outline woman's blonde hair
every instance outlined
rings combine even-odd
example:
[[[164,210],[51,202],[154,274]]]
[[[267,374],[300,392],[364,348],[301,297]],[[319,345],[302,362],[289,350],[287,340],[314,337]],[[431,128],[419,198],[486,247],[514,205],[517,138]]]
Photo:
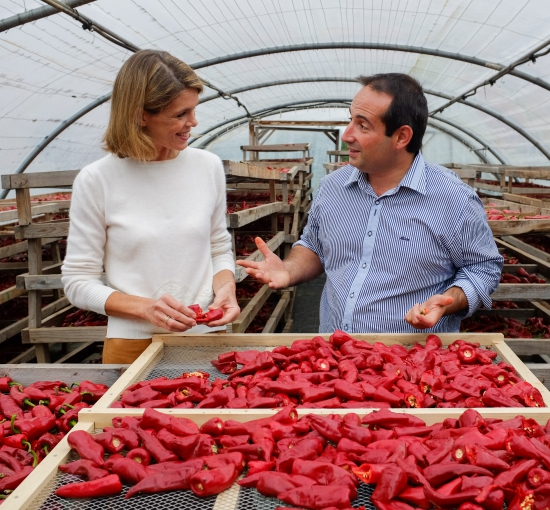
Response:
[[[147,134],[141,124],[142,115],[144,110],[152,114],[157,114],[169,105],[184,89],[195,88],[200,94],[203,90],[203,84],[192,68],[180,60],[166,52],[151,50],[141,50],[132,55],[123,65],[115,80],[111,101],[111,112],[108,126],[103,139],[103,148],[121,158],[129,157],[143,161],[155,160],[157,151],[152,140]]]

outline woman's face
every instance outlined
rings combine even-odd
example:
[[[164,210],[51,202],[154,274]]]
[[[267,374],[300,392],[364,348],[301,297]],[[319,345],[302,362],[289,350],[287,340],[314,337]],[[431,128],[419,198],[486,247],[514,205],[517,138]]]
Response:
[[[195,117],[195,109],[198,103],[198,90],[191,88],[183,90],[167,107],[157,114],[151,114],[145,111],[143,113],[142,125],[147,133],[152,139],[157,149],[157,156],[156,161],[160,161],[174,159],[179,153],[187,147],[190,136],[191,129],[197,125],[197,121]]]

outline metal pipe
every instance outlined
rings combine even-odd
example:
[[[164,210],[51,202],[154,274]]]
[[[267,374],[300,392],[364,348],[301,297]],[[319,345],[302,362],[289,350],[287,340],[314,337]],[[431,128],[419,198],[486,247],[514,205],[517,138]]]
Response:
[[[539,55],[537,53],[550,45],[550,38],[545,41],[537,46],[537,47],[502,69],[496,74],[491,77],[472,87],[465,92],[453,98],[448,102],[430,113],[430,115],[441,112],[453,104],[461,99],[465,100],[468,97],[476,93],[476,90],[487,85],[492,85],[500,78],[512,72],[514,68],[527,62],[532,60],[534,62],[539,57],[548,53],[548,51]]]
[[[233,94],[245,92],[252,90],[274,86],[279,86],[298,83],[321,82],[353,82],[358,83],[356,79],[341,77],[326,77],[322,78],[303,78],[284,80],[280,80],[247,86],[232,90],[228,93]],[[550,153],[536,140],[522,128],[516,124],[510,121],[501,115],[487,108],[465,100],[460,99],[456,102],[478,110],[496,119],[510,127],[530,142],[550,160]],[[428,89],[424,89],[424,93],[447,99],[453,99],[453,96]],[[217,98],[219,96],[208,96],[199,103],[203,103]]]
[[[12,28],[50,16],[59,13],[59,9],[49,6],[41,7],[26,11],[0,20],[0,32],[6,31]],[[75,8],[96,1],[94,0],[65,0],[63,3],[69,7]]]
[[[466,130],[460,125],[446,119],[440,118],[442,117],[437,117],[433,116],[432,119],[434,119],[449,125],[460,131],[464,133],[479,143],[483,147],[487,147],[487,150],[489,150],[501,164],[506,165],[506,160],[501,155],[481,138]]]
[[[81,23],[82,23],[84,29],[94,31],[113,42],[131,51],[139,51],[140,48],[119,35],[88,17],[79,13],[71,7],[57,0],[42,0],[42,2],[46,3],[52,7],[58,9]]]
[[[507,67],[502,64],[489,62],[485,60],[457,53],[453,53],[435,49],[413,46],[381,43],[357,42],[332,42],[328,43],[319,43],[301,44],[257,49],[202,61],[196,63],[191,67],[198,69],[242,59],[271,54],[275,54],[283,52],[306,51],[324,49],[364,49],[381,50],[422,54],[452,59],[500,71],[505,70]],[[507,74],[509,74],[530,82],[543,88],[550,91],[550,83],[522,72],[513,70]]]
[[[30,164],[42,151],[54,139],[77,120],[90,111],[109,100],[111,96],[111,92],[103,96],[102,96],[79,111],[59,125],[58,127],[42,140],[25,159],[16,170],[14,174],[23,173]],[[5,189],[0,194],[0,199],[4,199],[10,191]]]

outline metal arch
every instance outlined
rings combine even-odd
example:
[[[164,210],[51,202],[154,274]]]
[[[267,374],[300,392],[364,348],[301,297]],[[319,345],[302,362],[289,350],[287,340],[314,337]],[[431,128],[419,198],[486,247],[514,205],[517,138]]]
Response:
[[[498,120],[511,128],[525,138],[550,160],[550,153],[537,141],[522,128],[499,114],[487,108],[465,100],[458,100],[457,102],[478,110]],[[351,78],[337,77],[325,77],[323,78],[301,78],[297,79],[281,80],[243,87],[229,91],[228,94],[235,94],[261,88],[299,83],[318,82],[356,82],[356,80]],[[424,93],[447,99],[454,99],[452,96],[428,89],[424,89]],[[210,101],[220,96],[212,96],[205,97],[199,104]],[[472,134],[466,133],[470,136]]]
[[[449,125],[460,131],[464,133],[482,145],[482,147],[486,147],[501,164],[505,165],[507,164],[506,160],[489,145],[482,139],[466,130],[460,125],[446,119],[440,118],[442,117],[437,117],[433,116],[432,118],[439,121]]]
[[[290,111],[312,108],[319,108],[334,107],[330,105],[336,105],[341,108],[349,106],[349,99],[322,99],[312,103],[306,104],[302,102],[293,102],[280,105],[252,113],[254,117],[264,117],[290,108],[299,105],[299,108],[294,108]],[[201,137],[225,125],[236,123],[225,130],[221,130],[199,144],[198,147],[203,148],[209,144],[214,140],[248,121],[244,116],[238,116],[215,125],[210,128],[201,134]],[[499,154],[480,138],[472,134],[464,128],[453,123],[435,117],[435,119],[453,126],[454,127],[479,143],[482,147],[486,147],[495,157],[501,164],[505,164],[504,160]],[[471,144],[464,143],[470,148],[472,148]],[[439,127],[436,124],[430,124],[435,127]],[[464,140],[459,136],[460,140]],[[195,142],[194,139],[191,143]]]
[[[516,124],[510,121],[501,115],[487,108],[465,100],[458,100],[457,102],[478,110],[498,120],[511,128],[525,138],[541,152],[546,158],[550,159],[550,153],[537,141],[522,128]],[[425,90],[426,93],[447,99],[453,99],[450,96],[433,91]],[[433,113],[431,116],[435,118]]]
[[[434,123],[430,120],[428,120],[428,125],[442,132],[447,134],[461,143],[467,147],[485,164],[489,164],[488,159],[484,155],[479,153],[472,144],[471,144],[465,139],[461,137],[457,134],[445,128]]]
[[[330,43],[320,43],[302,44],[265,48],[243,52],[198,62],[192,65],[193,69],[198,69],[242,59],[271,54],[286,52],[304,51],[326,49],[370,49],[423,54],[428,55],[452,59],[484,67],[498,71],[504,71],[508,67],[502,64],[489,62],[475,57],[433,49],[413,46],[381,43],[372,43],[346,42],[336,43],[332,42]],[[523,72],[514,70],[510,70],[507,74],[509,74],[537,85],[550,91],[550,84],[546,81]]]
[[[50,6],[41,7],[26,11],[0,20],[0,32],[6,31],[12,28],[56,14],[60,12],[58,9]],[[67,6],[74,8],[96,1],[94,0],[64,0],[63,3]]]

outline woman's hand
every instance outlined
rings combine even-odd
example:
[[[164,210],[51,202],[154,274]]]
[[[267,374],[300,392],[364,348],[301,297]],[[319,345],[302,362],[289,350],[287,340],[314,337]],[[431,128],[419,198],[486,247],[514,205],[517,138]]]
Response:
[[[224,313],[223,317],[219,320],[213,321],[207,324],[210,327],[215,327],[224,325],[235,320],[240,315],[240,308],[237,303],[235,291],[235,285],[234,281],[228,281],[219,287],[215,295],[215,298],[213,302],[208,308],[209,310],[218,309],[222,309]]]
[[[183,332],[188,330],[196,325],[195,318],[195,314],[191,309],[168,294],[164,294],[157,300],[151,300],[149,305],[145,311],[144,318],[156,326],[160,327],[172,332]]]

